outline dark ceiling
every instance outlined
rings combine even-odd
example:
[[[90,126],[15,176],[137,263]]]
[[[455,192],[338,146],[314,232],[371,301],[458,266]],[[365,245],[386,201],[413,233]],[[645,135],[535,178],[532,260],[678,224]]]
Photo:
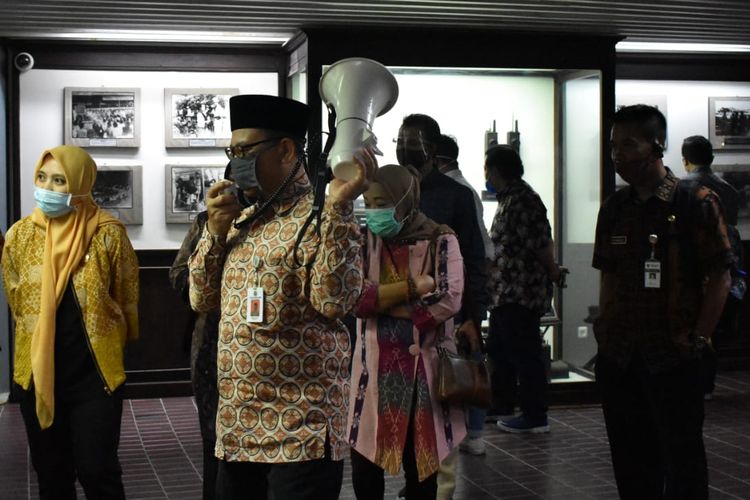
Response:
[[[217,0],[211,1],[175,0],[0,0],[0,37],[24,38],[47,37],[62,33],[81,33],[87,30],[144,30],[160,32],[183,31],[249,33],[276,33],[288,37],[305,26],[334,26],[355,28],[362,26],[399,26],[488,28],[510,30],[619,35],[630,41],[702,42],[733,44],[750,44],[750,0],[527,0],[505,1],[429,0],[405,1],[291,1]]]

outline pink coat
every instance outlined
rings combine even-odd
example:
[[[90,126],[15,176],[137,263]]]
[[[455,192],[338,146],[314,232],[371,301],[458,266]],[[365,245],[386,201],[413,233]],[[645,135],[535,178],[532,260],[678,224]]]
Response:
[[[392,474],[399,473],[411,400],[412,388],[417,384],[428,388],[429,398],[424,404],[422,413],[431,415],[422,419],[415,437],[422,449],[417,449],[417,465],[420,481],[437,471],[439,464],[456,444],[463,439],[466,433],[463,408],[444,405],[437,400],[435,383],[438,357],[436,346],[438,329],[444,328],[445,334],[444,344],[449,351],[455,352],[453,316],[460,311],[464,283],[463,262],[455,234],[443,234],[436,239],[435,263],[429,254],[427,258],[426,272],[436,278],[436,291],[423,297],[425,307],[415,307],[412,316],[412,339],[405,339],[402,348],[389,345],[388,360],[381,359],[381,345],[378,334],[379,318],[375,312],[376,289],[381,275],[382,239],[370,235],[368,242],[369,261],[363,295],[357,308],[357,339],[353,359],[348,425],[350,445],[359,453]],[[408,265],[411,276],[418,276],[430,243],[427,239],[409,246]],[[396,373],[395,377],[383,378],[386,374],[378,372],[386,365]],[[391,384],[386,392],[379,385],[378,380]],[[413,356],[417,362],[411,362],[408,356]]]

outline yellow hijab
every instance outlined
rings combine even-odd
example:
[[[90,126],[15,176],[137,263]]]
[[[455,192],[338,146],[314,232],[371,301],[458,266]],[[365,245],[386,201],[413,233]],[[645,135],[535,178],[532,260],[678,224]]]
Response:
[[[52,157],[62,168],[66,178],[69,191],[73,196],[70,203],[76,209],[65,215],[49,219],[37,206],[31,216],[32,221],[46,231],[42,270],[41,297],[39,316],[31,342],[31,361],[36,401],[36,412],[42,430],[51,426],[54,418],[54,351],[57,308],[61,301],[70,277],[84,257],[94,235],[100,226],[107,224],[122,224],[119,220],[98,208],[90,193],[96,179],[96,163],[86,151],[76,146],[60,146],[43,152],[35,168],[34,175],[35,180],[47,157]]]

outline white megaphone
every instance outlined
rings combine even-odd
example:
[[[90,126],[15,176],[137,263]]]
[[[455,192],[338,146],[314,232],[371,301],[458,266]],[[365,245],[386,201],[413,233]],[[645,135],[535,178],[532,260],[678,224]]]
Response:
[[[333,106],[336,112],[336,139],[329,153],[327,163],[336,178],[347,181],[356,176],[356,166],[351,161],[364,147],[370,147],[377,154],[382,154],[377,147],[377,139],[372,130],[375,117],[382,115],[391,109],[398,99],[398,84],[393,74],[382,64],[374,60],[363,58],[348,58],[336,62],[328,68],[322,76],[319,85],[319,92],[325,104]]]

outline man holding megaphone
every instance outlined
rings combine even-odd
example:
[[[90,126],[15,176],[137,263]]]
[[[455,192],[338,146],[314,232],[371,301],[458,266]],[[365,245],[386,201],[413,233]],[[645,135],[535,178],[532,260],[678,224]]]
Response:
[[[219,459],[216,499],[332,500],[338,498],[342,481],[343,459],[347,449],[345,432],[349,383],[350,335],[340,320],[359,297],[363,283],[359,228],[353,214],[353,202],[367,187],[377,164],[370,150],[362,150],[350,166],[354,173],[350,180],[332,180],[317,228],[304,225],[313,210],[313,191],[304,166],[303,144],[309,119],[309,106],[293,100],[263,95],[241,95],[230,98],[232,138],[227,153],[231,161],[232,179],[247,196],[258,196],[257,204],[243,210],[234,194],[228,191],[231,181],[220,181],[210,188],[207,196],[208,222],[189,262],[190,303],[197,312],[221,307],[217,353],[219,401],[216,428],[216,455]]]

